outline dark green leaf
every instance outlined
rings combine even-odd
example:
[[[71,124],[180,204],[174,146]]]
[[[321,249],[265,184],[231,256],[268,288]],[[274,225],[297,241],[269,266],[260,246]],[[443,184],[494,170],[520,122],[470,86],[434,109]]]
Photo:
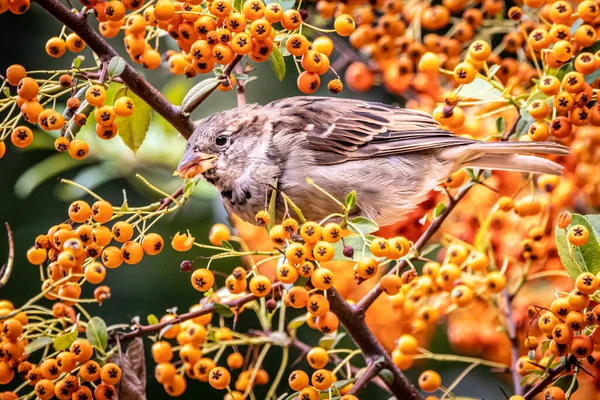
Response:
[[[144,141],[149,127],[152,116],[152,108],[143,100],[134,93],[123,88],[120,88],[115,95],[115,100],[126,95],[131,98],[134,104],[134,112],[128,117],[117,117],[116,122],[118,126],[118,133],[125,144],[128,147],[135,153],[137,152]]]
[[[94,317],[88,321],[86,329],[86,337],[91,344],[98,349],[104,351],[108,343],[108,335],[106,323],[99,317]]]
[[[591,84],[595,82],[600,76],[600,70],[597,70],[587,76],[586,74],[584,78],[586,83]]]
[[[394,376],[392,372],[388,369],[382,369],[379,373],[378,375],[387,385],[391,387],[391,384],[392,386],[394,380]]]
[[[559,387],[559,388],[563,389],[563,391],[567,392],[569,388],[570,388],[573,381],[573,379],[577,379],[572,375],[565,375],[560,377],[554,382],[553,386]],[[573,390],[570,392],[573,393],[578,389],[578,381],[576,380],[574,384]]]
[[[24,354],[30,355],[31,354],[36,351],[41,349],[53,343],[53,340],[49,337],[39,337],[24,347]]]
[[[446,204],[443,202],[441,202],[437,204],[435,209],[434,212],[434,218],[436,218],[442,214],[444,212],[446,208]]]
[[[200,102],[213,92],[221,81],[217,78],[207,78],[197,84],[191,88],[182,101],[181,108],[183,113],[189,113],[194,110],[189,108],[195,103]]]
[[[356,204],[356,191],[352,191],[346,196],[345,203],[347,209],[350,210],[354,208]]]
[[[225,241],[221,241],[221,247],[225,248],[226,249],[233,250],[233,247],[229,242]]]
[[[379,228],[378,224],[368,218],[359,216],[352,219],[350,222],[352,225],[349,224],[348,229],[356,233],[368,234],[375,232],[380,229]]]
[[[332,386],[339,390],[343,389],[345,387],[349,384],[354,383],[356,380],[356,378],[352,378],[354,379],[349,379],[341,380],[334,382]]]
[[[279,81],[283,81],[286,72],[286,68],[285,61],[281,52],[278,47],[273,47],[272,51],[268,58],[268,60]]]
[[[229,317],[233,317],[234,316],[234,312],[228,307],[220,303],[215,303],[214,306],[214,310],[220,315],[227,318]]]
[[[127,64],[125,60],[118,56],[114,56],[110,61],[107,68],[108,76],[112,78],[114,78],[120,76],[123,72]]]
[[[69,333],[62,335],[58,337],[53,340],[53,346],[56,351],[62,351],[69,348],[74,341],[77,340],[78,334],[77,330]]]
[[[600,50],[600,41],[596,41],[594,44],[588,47],[583,49],[580,53],[583,52],[589,52],[593,54]]]
[[[159,323],[159,319],[153,314],[151,314],[147,316],[147,321],[149,325],[155,325]]]
[[[500,117],[496,119],[496,128],[497,130],[500,134],[504,133],[505,127],[505,121],[503,117]]]
[[[598,236],[600,231],[600,216],[597,215],[583,216],[579,214],[573,214],[573,219],[567,230],[561,229],[557,227],[555,231],[555,238],[557,249],[563,265],[565,269],[574,280],[583,272],[590,272],[596,275],[600,270],[600,244],[598,240]],[[588,230],[590,234],[588,242],[581,246],[571,246],[567,238],[567,232],[570,227],[579,224],[585,226]],[[593,221],[594,225],[589,221]]]
[[[344,332],[340,332],[342,333],[338,333],[335,337],[333,344],[331,345],[331,349],[334,349],[339,343],[347,334]]]

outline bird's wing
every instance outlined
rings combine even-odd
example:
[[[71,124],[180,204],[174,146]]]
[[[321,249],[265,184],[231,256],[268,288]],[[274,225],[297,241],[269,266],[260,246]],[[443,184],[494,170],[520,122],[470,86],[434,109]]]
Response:
[[[275,110],[277,123],[281,126],[274,126],[274,131],[288,130],[292,134],[304,133],[307,147],[314,151],[316,161],[321,164],[334,164],[352,160],[366,159],[374,157],[384,157],[406,153],[444,148],[472,143],[472,140],[460,137],[440,128],[438,123],[426,113],[394,107],[386,104],[348,99],[317,97],[296,97],[277,101],[270,104]]]

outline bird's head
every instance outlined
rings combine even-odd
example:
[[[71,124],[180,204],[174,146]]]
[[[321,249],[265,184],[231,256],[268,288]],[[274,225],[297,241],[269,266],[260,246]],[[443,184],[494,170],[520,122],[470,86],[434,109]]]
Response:
[[[253,156],[262,148],[262,144],[270,135],[270,124],[267,116],[263,114],[259,105],[248,105],[231,110],[215,114],[200,121],[186,145],[184,153],[177,170],[178,175],[185,179],[189,179],[201,174],[211,183],[218,187],[226,187],[241,176],[248,167]]]

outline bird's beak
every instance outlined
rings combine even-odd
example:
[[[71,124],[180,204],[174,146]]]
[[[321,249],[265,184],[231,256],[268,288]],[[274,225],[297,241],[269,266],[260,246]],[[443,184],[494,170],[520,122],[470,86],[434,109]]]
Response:
[[[174,175],[178,175],[184,179],[190,179],[214,167],[215,160],[217,159],[217,156],[211,154],[199,153],[193,153],[184,155]]]

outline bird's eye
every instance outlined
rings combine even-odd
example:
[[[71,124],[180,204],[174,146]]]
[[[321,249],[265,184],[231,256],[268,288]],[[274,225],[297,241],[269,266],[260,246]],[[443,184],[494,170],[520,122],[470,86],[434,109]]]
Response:
[[[215,143],[219,146],[224,146],[228,141],[228,137],[223,135],[216,137]]]

